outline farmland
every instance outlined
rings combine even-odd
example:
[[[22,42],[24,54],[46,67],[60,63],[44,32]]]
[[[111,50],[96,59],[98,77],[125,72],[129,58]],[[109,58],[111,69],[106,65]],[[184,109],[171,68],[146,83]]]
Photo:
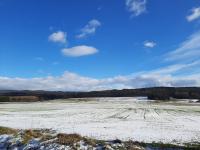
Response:
[[[51,129],[64,133],[76,133],[80,135],[103,140],[119,139],[124,140],[130,140],[142,142],[158,142],[175,144],[194,143],[200,141],[200,131],[199,127],[200,121],[200,107],[199,103],[192,103],[187,100],[177,101],[167,101],[163,102],[146,100],[145,98],[83,98],[79,99],[70,99],[64,100],[64,99],[41,102],[25,103],[1,103],[0,108],[0,126],[4,126],[19,129]]]

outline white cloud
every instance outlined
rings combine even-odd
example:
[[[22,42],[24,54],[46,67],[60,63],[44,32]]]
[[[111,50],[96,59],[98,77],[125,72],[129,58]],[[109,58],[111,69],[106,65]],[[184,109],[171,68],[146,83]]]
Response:
[[[91,20],[90,20],[86,26],[81,29],[81,33],[75,37],[80,38],[84,38],[92,34],[96,34],[95,33],[98,27],[102,26],[101,25],[100,21],[99,21],[95,19]]]
[[[62,49],[62,53],[66,56],[74,57],[78,57],[82,56],[91,55],[96,53],[99,51],[95,48],[90,46],[82,45],[81,46],[77,46],[70,48],[66,48]]]
[[[58,31],[53,33],[48,37],[49,41],[57,43],[66,43],[67,41],[67,33],[62,31]]]
[[[101,79],[97,79],[81,76],[77,74],[68,72],[66,72],[61,76],[56,77],[50,76],[42,78],[34,78],[30,79],[22,78],[16,78],[0,77],[0,89],[27,90],[51,90],[74,91],[85,91],[98,90],[113,89],[136,88],[148,87],[159,86],[200,86],[200,75],[196,77],[191,76],[183,77],[173,77],[169,75],[158,75],[160,74],[154,75],[149,74],[134,76],[119,76],[111,78]]]
[[[88,91],[97,90],[120,89],[125,89],[149,87],[160,86],[188,86],[200,86],[200,74],[183,76],[172,76],[172,74],[177,72],[181,70],[186,70],[195,65],[199,65],[199,63],[195,62],[197,63],[186,64],[174,65],[154,70],[150,71],[141,72],[141,73],[124,76],[118,76],[107,78],[102,79],[98,79],[82,76],[75,73],[70,72],[66,71],[63,75],[59,76],[51,76],[36,78],[18,78],[0,77],[0,89],[26,90],[44,90],[59,91],[57,90],[66,91]]]
[[[198,32],[190,36],[187,40],[182,43],[181,44],[178,48],[168,53],[165,57],[166,57],[165,60],[170,61],[192,61],[199,60],[200,56],[200,32]]]
[[[200,86],[200,49],[200,32],[196,32],[198,33],[193,34],[176,49],[167,54],[165,60],[176,61],[174,64],[153,70],[149,71],[145,71],[129,75],[123,76],[116,76],[108,78],[99,79],[88,77],[82,76],[75,73],[70,72],[66,72],[60,76],[51,76],[35,78],[13,78],[0,76],[0,89],[26,90],[50,90],[73,91],[81,91],[102,90],[111,89],[138,88],[160,86]],[[67,56],[76,57],[93,54],[99,52],[96,48],[88,46],[83,45],[70,48],[66,48],[62,50],[62,53]],[[191,73],[196,70],[195,74]],[[184,74],[181,73],[184,72]]]
[[[191,14],[186,17],[186,19],[190,22],[195,20],[199,18],[200,18],[200,7],[196,7],[198,8],[194,8],[191,10]]]
[[[126,0],[126,4],[128,11],[132,13],[132,16],[138,16],[144,13],[145,11],[146,13],[146,6],[147,0]]]
[[[144,44],[145,47],[150,48],[154,48],[157,44],[155,42],[151,41],[145,41]]]

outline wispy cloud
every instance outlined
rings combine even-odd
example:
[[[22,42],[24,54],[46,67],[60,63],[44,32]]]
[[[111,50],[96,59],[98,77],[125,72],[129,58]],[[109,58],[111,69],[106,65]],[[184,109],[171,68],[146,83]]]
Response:
[[[58,31],[53,33],[48,37],[49,41],[57,43],[66,43],[67,41],[67,33],[62,31]]]
[[[99,11],[102,10],[102,6],[100,6],[96,9]]]
[[[195,20],[199,18],[200,18],[200,7],[196,7],[198,8],[194,8],[191,10],[191,14],[186,17],[186,19],[190,22]]]
[[[126,4],[128,11],[132,13],[132,16],[138,16],[144,13],[145,11],[146,13],[146,6],[147,0],[126,0]]]
[[[56,65],[60,64],[59,63],[58,61],[55,61],[51,64]]]
[[[144,44],[145,47],[149,48],[153,48],[158,44],[156,42],[152,41],[145,41]]]
[[[42,57],[35,57],[34,59],[38,61],[44,61],[44,58]]]
[[[181,71],[188,71],[186,70],[193,68],[191,67],[199,66],[200,64],[200,60],[195,61],[190,63],[175,64],[163,67],[164,68],[160,68],[152,71],[147,72],[150,74],[157,74],[161,75],[166,74],[170,75],[169,74],[171,75],[177,73]]]
[[[91,55],[96,53],[99,51],[95,48],[90,46],[82,45],[81,46],[77,46],[70,48],[66,48],[62,49],[62,51],[63,55],[73,57],[78,57],[82,56]]]
[[[198,53],[200,50],[200,32],[197,32],[189,37],[187,40],[180,44],[180,46],[166,55],[166,59],[173,61],[171,65],[163,67],[149,71],[144,71],[137,73],[128,75],[120,76],[116,76],[108,78],[98,79],[80,75],[75,73],[69,72],[64,72],[63,75],[57,76],[50,76],[35,78],[20,78],[0,77],[0,89],[27,90],[46,90],[77,91],[87,91],[96,90],[119,89],[125,89],[138,88],[160,86],[173,86],[177,87],[184,86],[184,87],[191,86],[200,86],[200,73],[196,73],[195,74],[190,73],[191,69],[199,68],[200,64],[200,53]],[[62,51],[64,55],[73,57],[77,57],[86,55],[90,55],[99,52],[96,48],[88,46],[83,45],[70,48],[63,49]],[[185,59],[190,59],[191,61],[183,63]],[[180,72],[187,72],[187,74],[183,74]]]
[[[185,87],[190,86],[200,86],[200,74],[196,73],[195,75],[188,73],[187,75],[177,74],[182,71],[187,73],[191,68],[200,66],[199,54],[196,59],[192,59],[193,61],[189,63],[177,63],[160,68],[154,70],[148,71],[144,71],[137,73],[129,75],[123,76],[116,76],[108,78],[98,79],[79,75],[75,73],[69,72],[64,72],[64,74],[60,76],[51,76],[36,78],[18,78],[0,77],[0,89],[27,90],[46,90],[77,91],[87,91],[96,90],[119,89],[125,89],[138,88],[160,86],[178,86],[176,87],[183,86]],[[181,44],[179,48],[171,52],[167,56],[167,58],[176,59],[182,59],[182,53],[184,57],[189,58],[195,54],[186,55],[183,54],[188,52],[192,53],[200,50],[200,32],[198,32],[189,37],[186,41]],[[62,53],[67,56],[76,57],[94,54],[98,52],[96,48],[88,46],[82,45],[83,46],[78,46],[70,48],[66,48],[62,50]]]
[[[81,33],[75,37],[80,38],[84,38],[92,34],[96,34],[95,33],[98,27],[102,26],[101,25],[100,21],[99,21],[95,19],[91,20],[90,20],[86,26],[81,29]]]
[[[200,56],[200,32],[195,32],[197,33],[192,34],[187,40],[180,44],[180,46],[176,49],[170,52],[165,56],[165,60],[170,61],[192,61],[199,60]]]

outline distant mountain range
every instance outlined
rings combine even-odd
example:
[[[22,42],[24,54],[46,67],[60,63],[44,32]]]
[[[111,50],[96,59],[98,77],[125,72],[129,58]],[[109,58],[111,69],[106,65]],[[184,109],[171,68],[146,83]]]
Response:
[[[21,91],[13,90],[0,90],[0,102],[3,101],[37,101],[48,100],[59,99],[76,98],[97,97],[136,97],[141,96],[148,97],[148,99],[159,100],[180,99],[199,99],[200,101],[200,87],[155,87],[151,88],[132,89],[114,90],[95,91],[87,92],[73,92],[53,91],[33,91],[25,90]]]

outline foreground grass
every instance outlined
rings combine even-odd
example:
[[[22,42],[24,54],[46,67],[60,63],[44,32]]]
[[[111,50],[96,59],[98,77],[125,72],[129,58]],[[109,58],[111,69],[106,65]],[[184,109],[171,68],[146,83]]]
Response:
[[[200,143],[187,143],[183,146],[176,145],[170,144],[158,143],[152,142],[154,143],[148,143],[132,141],[125,141],[117,140],[110,141],[98,140],[86,137],[81,136],[78,134],[66,134],[62,133],[56,134],[54,131],[54,134],[51,130],[45,129],[47,130],[21,130],[13,129],[5,127],[0,127],[0,135],[5,135],[3,134],[12,135],[15,137],[19,137],[19,133],[22,140],[22,144],[27,144],[30,140],[34,139],[38,139],[40,142],[51,141],[53,142],[51,143],[56,143],[62,145],[67,145],[73,147],[75,143],[82,141],[87,144],[92,146],[95,147],[99,145],[104,146],[108,145],[110,143],[115,144],[119,144],[124,145],[119,149],[122,150],[134,150],[138,147],[142,149],[159,150],[200,150]]]
[[[153,149],[157,149],[158,148],[160,150],[167,150],[165,149],[169,150],[167,149],[178,150],[200,150],[200,143],[185,143],[184,146],[177,145],[171,144],[158,143],[154,142],[150,143],[136,142],[132,142],[135,144],[137,144],[144,147],[148,147]]]
[[[6,134],[10,134],[15,135],[17,134],[17,130],[5,127],[0,127],[0,135]]]

